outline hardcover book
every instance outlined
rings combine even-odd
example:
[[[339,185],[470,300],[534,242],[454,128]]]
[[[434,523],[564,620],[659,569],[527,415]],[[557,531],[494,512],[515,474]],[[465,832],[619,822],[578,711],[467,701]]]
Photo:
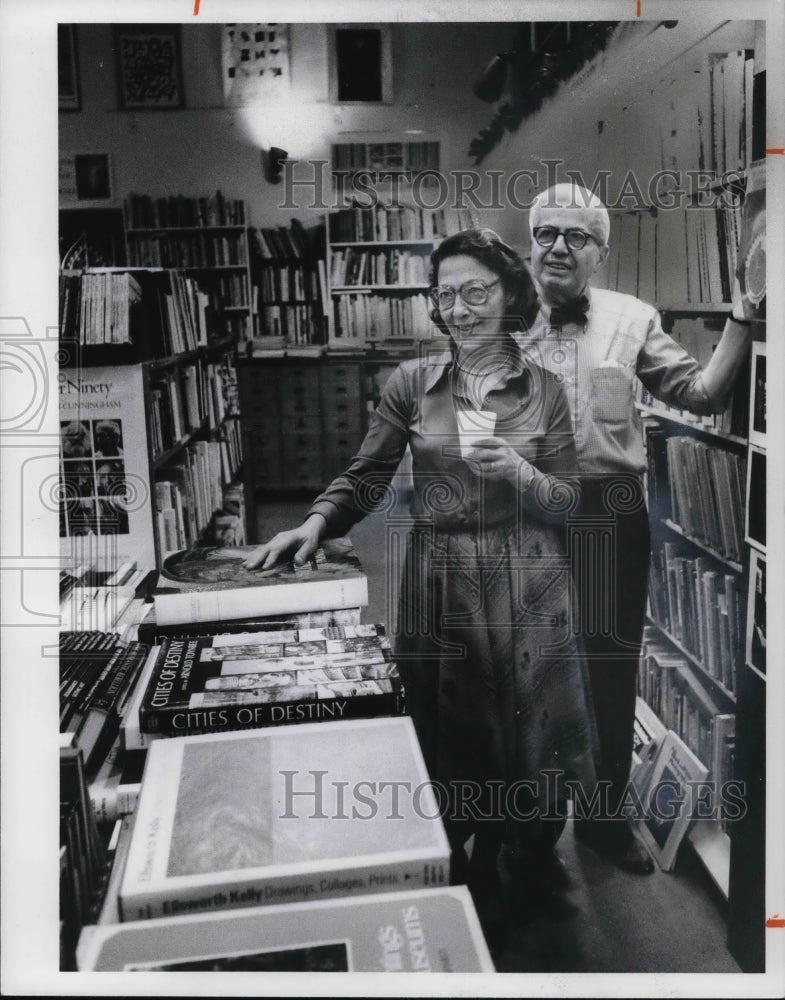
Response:
[[[368,602],[367,579],[348,539],[335,539],[324,543],[304,566],[296,568],[291,561],[266,570],[245,568],[244,562],[255,546],[199,547],[175,553],[165,559],[154,595],[156,620],[161,625],[235,619],[254,616],[272,617],[277,615],[366,606]]]
[[[675,732],[669,730],[657,741],[656,752],[651,758],[645,788],[638,788],[645,810],[644,818],[636,821],[636,828],[645,845],[663,871],[670,871],[674,866],[679,846],[693,820],[701,782],[706,782],[708,770]]]
[[[139,920],[242,907],[290,903],[446,885],[449,877],[449,847],[411,719],[394,717],[188,736],[154,741],[149,748],[128,859],[120,891],[122,920]]]
[[[281,905],[89,927],[81,934],[77,956],[79,971],[159,971],[190,972],[213,971],[282,972],[495,972],[470,893],[464,885]]]
[[[139,723],[141,732],[177,736],[195,732],[232,730],[285,723],[396,714],[403,713],[403,689],[383,624],[298,629],[167,640],[158,658],[140,708]]]

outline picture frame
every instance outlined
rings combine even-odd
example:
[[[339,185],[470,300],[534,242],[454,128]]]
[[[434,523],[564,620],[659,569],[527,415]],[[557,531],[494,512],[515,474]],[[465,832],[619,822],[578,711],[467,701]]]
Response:
[[[766,550],[766,496],[767,482],[766,451],[750,445],[747,466],[746,491],[746,508],[745,541],[750,545],[762,551]]]
[[[182,66],[180,26],[176,24],[123,24],[114,26],[113,36],[117,84],[117,102],[119,110],[175,110],[185,107]]]
[[[389,104],[393,99],[392,68],[392,43],[391,28],[390,24],[368,23],[348,23],[328,25],[328,54],[329,102],[335,104],[361,105],[370,103]]]
[[[104,203],[112,200],[113,194],[112,175],[110,153],[92,152],[65,153],[59,155],[59,195],[62,203]]]
[[[749,551],[749,571],[747,605],[745,663],[764,677],[766,672],[766,555],[751,547]]]
[[[748,437],[750,443],[762,448],[766,447],[766,343],[761,341],[754,341],[752,345],[751,360],[750,391],[749,422]]]
[[[81,111],[81,91],[79,75],[76,24],[59,23],[57,27],[58,75],[58,110],[73,111]]]

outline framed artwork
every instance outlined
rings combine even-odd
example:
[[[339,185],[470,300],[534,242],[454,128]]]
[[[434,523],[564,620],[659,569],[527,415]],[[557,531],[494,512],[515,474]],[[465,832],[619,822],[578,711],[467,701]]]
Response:
[[[766,447],[766,342],[755,341],[752,345],[751,363],[749,440],[751,444],[762,447]]]
[[[746,663],[762,674],[766,674],[766,556],[750,547],[749,554],[749,585],[747,605],[746,644],[745,656]]]
[[[141,25],[126,24],[114,26],[114,48],[117,74],[118,108],[122,110],[170,110],[184,107],[184,97],[179,25]]]
[[[289,25],[277,23],[259,23],[249,24],[231,23],[224,25],[222,40],[222,70],[225,106],[229,107],[286,100],[289,94],[290,77],[289,66]]]
[[[111,166],[109,153],[61,153],[59,157],[59,192],[61,202],[88,202],[112,200]]]
[[[751,545],[761,550],[766,550],[766,487],[767,483],[766,464],[766,451],[751,446],[748,455],[746,500],[746,541]]]
[[[332,103],[392,103],[392,61],[391,26],[376,24],[344,24],[329,26],[328,39],[329,98]]]
[[[76,111],[81,110],[81,96],[79,78],[76,28],[75,24],[58,24],[57,31],[58,55],[58,106],[60,110],[69,110]]]

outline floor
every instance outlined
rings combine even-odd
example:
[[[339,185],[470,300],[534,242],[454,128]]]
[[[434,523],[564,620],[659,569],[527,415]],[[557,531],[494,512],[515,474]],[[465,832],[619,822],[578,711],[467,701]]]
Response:
[[[571,878],[568,889],[547,907],[535,906],[511,890],[477,901],[479,915],[498,973],[737,973],[742,971],[726,949],[725,900],[687,844],[672,872],[641,876],[626,874],[574,839],[570,822],[559,841],[559,853]],[[391,513],[370,515],[350,533],[369,580],[370,603],[363,615],[363,621],[392,623],[396,574],[385,537],[400,530],[404,510],[396,508]],[[308,507],[308,501],[284,501],[257,505],[258,540],[265,541],[275,532],[299,524]]]

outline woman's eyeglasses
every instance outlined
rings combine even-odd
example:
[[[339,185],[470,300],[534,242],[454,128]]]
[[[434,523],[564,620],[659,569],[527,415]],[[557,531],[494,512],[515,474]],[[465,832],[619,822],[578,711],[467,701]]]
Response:
[[[559,230],[554,227],[544,226],[533,229],[533,234],[537,243],[544,248],[552,247],[560,235],[564,236],[565,243],[570,250],[581,250],[591,238],[595,243],[600,243],[593,235],[580,229]]]
[[[486,303],[490,294],[490,290],[502,279],[497,279],[489,284],[478,280],[467,281],[457,290],[449,286],[438,286],[430,289],[429,294],[433,303],[439,310],[452,308],[458,295],[465,304],[471,306],[480,306]]]

